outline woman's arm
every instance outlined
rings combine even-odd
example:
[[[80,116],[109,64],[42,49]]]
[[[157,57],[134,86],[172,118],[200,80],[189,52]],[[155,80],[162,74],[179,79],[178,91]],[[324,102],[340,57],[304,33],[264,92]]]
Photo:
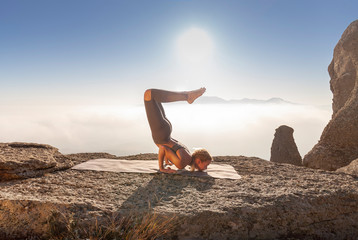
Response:
[[[165,165],[170,165],[170,166],[174,164],[169,160],[168,159],[165,155],[164,158]]]
[[[171,169],[170,167],[166,168],[164,168],[164,164],[163,163],[165,156],[167,159],[166,154],[166,152],[168,149],[166,146],[162,145],[159,146],[158,159],[159,169],[161,172],[168,173],[176,173],[176,170]],[[171,151],[170,148],[169,150]]]

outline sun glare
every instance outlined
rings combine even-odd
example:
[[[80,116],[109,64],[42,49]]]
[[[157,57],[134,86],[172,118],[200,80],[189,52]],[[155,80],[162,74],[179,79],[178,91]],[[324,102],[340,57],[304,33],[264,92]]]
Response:
[[[198,28],[193,27],[185,32],[177,38],[176,47],[177,55],[180,60],[184,63],[202,63],[208,61],[212,57],[213,51],[214,46],[210,36],[205,30]]]

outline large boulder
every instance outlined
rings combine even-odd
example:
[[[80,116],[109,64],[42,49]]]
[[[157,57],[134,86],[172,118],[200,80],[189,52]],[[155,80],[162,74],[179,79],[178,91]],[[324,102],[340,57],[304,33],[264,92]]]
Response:
[[[358,158],[358,80],[357,76],[358,64],[358,20],[351,23],[345,31],[334,49],[333,59],[328,69],[331,79],[330,83],[333,94],[333,113],[332,118],[324,130],[319,141],[307,155],[303,158],[303,164],[308,167],[329,170],[334,170],[347,165],[353,160]]]
[[[302,160],[301,155],[300,155],[295,142],[293,136],[294,129],[288,126],[284,125],[283,125],[278,128],[277,128],[275,133],[274,138],[271,149],[271,156],[270,161],[275,162],[283,163],[287,163],[299,166],[302,166]]]
[[[63,155],[55,148],[49,145],[33,143],[25,143],[15,142],[13,143],[0,143],[0,181],[3,181],[15,179],[20,179],[40,176],[44,174],[58,170],[65,169],[72,167],[73,165],[72,161],[67,157]]]
[[[340,40],[337,44],[334,50],[334,55],[332,60],[328,68],[329,73],[331,78],[330,83],[330,87],[333,94],[333,101],[332,106],[334,115],[345,105],[352,96],[353,91],[356,85],[357,69],[357,63],[358,55],[357,51],[358,37],[358,19],[349,25],[349,26],[344,32]]]
[[[358,176],[358,159],[357,159],[353,161],[348,165],[344,167],[340,168],[335,171],[340,172],[341,172],[352,175]]]

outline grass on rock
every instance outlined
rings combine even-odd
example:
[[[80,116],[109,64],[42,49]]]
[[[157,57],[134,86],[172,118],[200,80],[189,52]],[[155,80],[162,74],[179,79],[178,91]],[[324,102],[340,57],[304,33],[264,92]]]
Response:
[[[82,223],[74,217],[74,214],[64,214],[58,211],[54,211],[48,220],[49,238],[55,240],[80,240],[84,239],[95,240],[110,240],[119,239],[132,240],[136,239],[140,240],[149,239],[165,239],[165,236],[173,230],[177,223],[177,218],[174,216],[160,216],[152,212],[148,212],[139,216],[136,216],[132,214],[124,216],[114,216],[103,218],[100,221],[97,217],[92,223]]]

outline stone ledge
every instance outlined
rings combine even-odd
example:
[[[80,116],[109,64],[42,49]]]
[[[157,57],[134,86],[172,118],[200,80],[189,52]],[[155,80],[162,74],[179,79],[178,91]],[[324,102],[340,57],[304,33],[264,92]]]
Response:
[[[0,143],[0,181],[6,181],[15,179],[19,179],[42,176],[47,173],[59,170],[67,169],[73,166],[73,164],[71,160],[60,153],[57,148],[56,148],[46,144],[14,142],[15,143]]]
[[[353,239],[358,233],[358,179],[344,174],[311,169],[284,164],[274,163],[259,159],[240,156],[215,157],[215,161],[231,164],[243,178],[239,180],[209,179],[174,175],[117,173],[67,170],[46,174],[42,177],[1,183],[0,204],[0,224],[2,233],[15,233],[45,235],[44,228],[40,223],[45,221],[50,209],[59,207],[66,212],[71,212],[82,221],[93,221],[93,217],[114,214],[139,214],[152,211],[160,215],[176,215],[181,223],[170,233],[172,238],[185,239],[294,239]],[[9,220],[9,211],[13,213],[14,220],[19,213],[25,219],[32,219],[35,224],[13,224]],[[143,154],[134,157],[138,159],[148,159],[156,156]]]

